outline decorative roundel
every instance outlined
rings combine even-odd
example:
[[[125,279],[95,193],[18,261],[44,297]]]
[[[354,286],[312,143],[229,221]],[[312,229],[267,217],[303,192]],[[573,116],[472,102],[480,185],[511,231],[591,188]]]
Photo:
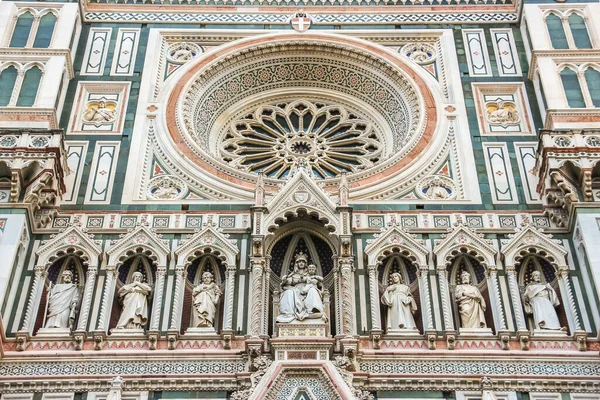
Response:
[[[194,43],[186,42],[177,42],[179,43],[174,43],[168,46],[166,53],[167,60],[173,63],[181,64],[185,63],[203,52],[202,47]]]
[[[16,137],[11,135],[6,135],[8,136],[2,136],[0,139],[0,147],[4,147],[9,148],[15,147],[17,144],[17,139]]]
[[[420,65],[424,64],[428,64],[436,60],[436,52],[435,48],[432,44],[426,43],[409,43],[401,48],[399,51],[401,54],[415,62]]]
[[[339,104],[331,105],[324,102],[305,100],[290,100],[286,101],[276,101],[258,106],[233,121],[222,135],[223,139],[219,139],[221,158],[235,168],[250,172],[263,172],[267,177],[278,178],[286,177],[300,158],[304,158],[314,175],[319,178],[326,178],[338,176],[343,172],[351,173],[366,169],[378,163],[384,154],[384,143],[379,128],[365,117],[361,117],[359,112],[352,111]]]
[[[428,144],[436,125],[435,101],[427,86],[411,67],[392,56],[383,57],[367,44],[339,44],[329,37],[323,39],[290,37],[284,35],[270,40],[256,39],[257,43],[226,51],[209,59],[202,59],[186,70],[169,95],[165,123],[180,152],[210,174],[240,185],[252,187],[258,173],[263,173],[271,186],[287,176],[300,159],[305,160],[316,179],[335,180],[344,172],[352,183],[389,175],[408,165]],[[434,56],[433,49],[420,44],[418,51]],[[170,45],[171,58],[176,58],[177,47]],[[416,48],[409,54],[422,62]]]
[[[159,176],[149,180],[147,188],[147,195],[150,199],[159,200],[177,200],[182,198],[187,194],[188,189],[186,184],[178,178],[171,176]]]
[[[424,199],[431,200],[450,200],[456,198],[456,187],[454,181],[446,176],[435,175],[433,176],[429,176],[421,180],[417,185],[416,191],[418,196]]]

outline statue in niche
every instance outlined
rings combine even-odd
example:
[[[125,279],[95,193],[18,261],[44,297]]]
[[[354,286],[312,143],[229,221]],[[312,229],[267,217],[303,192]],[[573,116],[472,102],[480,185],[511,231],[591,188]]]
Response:
[[[396,272],[390,275],[392,282],[386,289],[381,298],[381,302],[388,307],[387,312],[387,330],[412,330],[417,329],[413,315],[417,310],[417,305],[408,286],[404,284],[401,274]]]
[[[485,301],[478,288],[471,284],[471,276],[469,272],[463,271],[460,275],[461,283],[455,288],[455,300],[458,306],[462,328],[474,329],[486,328],[485,313],[486,305]]]
[[[72,329],[74,325],[76,316],[76,311],[80,298],[80,292],[78,287],[72,282],[73,274],[70,270],[65,270],[61,275],[62,283],[56,284],[50,288],[48,302],[47,313],[47,317],[44,328],[65,328]]]
[[[120,288],[118,294],[123,306],[120,318],[117,324],[117,329],[143,329],[147,323],[148,319],[148,298],[151,293],[151,286],[143,282],[143,276],[141,272],[135,271],[132,276],[132,282]]]
[[[554,330],[567,330],[561,326],[555,308],[560,305],[556,292],[548,283],[542,283],[541,274],[539,271],[533,271],[531,275],[532,281],[526,288],[523,296],[524,300],[523,304],[526,314],[533,314],[535,329]]]
[[[283,276],[281,284],[282,294],[281,292],[279,307],[279,315],[275,321],[289,323],[295,321],[302,321],[306,319],[318,319],[325,320],[324,307],[322,299],[322,284],[323,278],[317,275],[315,265],[307,266],[307,256],[300,252],[295,258],[293,269],[291,272]]]
[[[214,327],[214,323],[217,310],[217,304],[222,293],[218,286],[214,282],[214,278],[212,273],[207,271],[202,274],[202,283],[193,288],[193,308],[192,327]]]
[[[100,100],[97,106],[93,105],[90,108],[84,115],[83,118],[86,122],[92,122],[98,124],[109,123],[115,121],[115,110],[108,107],[107,108],[107,104],[104,100]]]

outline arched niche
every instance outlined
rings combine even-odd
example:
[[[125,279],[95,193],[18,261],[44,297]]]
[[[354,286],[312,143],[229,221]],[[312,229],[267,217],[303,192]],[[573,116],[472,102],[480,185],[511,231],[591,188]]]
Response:
[[[152,313],[161,311],[153,309],[155,284],[157,267],[151,257],[152,253],[148,250],[144,250],[138,247],[137,251],[131,251],[128,256],[117,264],[116,275],[115,289],[113,294],[110,318],[108,326],[109,331],[118,327],[118,322],[122,312],[122,298],[119,294],[120,289],[124,286],[133,282],[133,273],[140,272],[143,277],[142,282],[146,283],[154,289],[151,294],[146,298],[147,304],[147,320],[144,328],[148,329],[153,316]]]
[[[82,258],[82,252],[70,249],[65,252],[61,251],[57,253],[56,257],[52,263],[48,266],[45,277],[43,289],[36,319],[33,330],[34,334],[38,333],[40,329],[45,327],[49,318],[48,309],[52,288],[54,285],[62,283],[62,276],[65,271],[71,272],[72,276],[72,283],[76,285],[78,289],[78,300],[76,308],[73,311],[75,317],[73,321],[72,330],[76,327],[80,315],[81,301],[84,288],[87,271],[87,266]]]
[[[381,298],[384,293],[387,286],[393,283],[390,276],[394,273],[400,273],[404,284],[408,286],[411,294],[418,306],[416,311],[413,316],[416,326],[418,332],[407,330],[407,333],[423,333],[427,326],[426,315],[423,311],[423,306],[427,307],[420,291],[419,278],[420,273],[419,268],[415,260],[407,250],[401,251],[400,250],[389,252],[386,257],[380,261],[378,271],[378,297],[370,301],[377,301],[379,306],[381,319],[381,326],[386,333],[390,333],[390,329],[396,329],[390,325],[388,318],[389,307],[382,304]]]
[[[464,248],[452,252],[452,257],[447,266],[447,270],[449,282],[449,290],[454,324],[461,329],[465,328],[462,323],[459,308],[456,297],[456,287],[461,284],[461,274],[466,271],[471,278],[471,284],[476,287],[483,298],[485,303],[485,312],[484,310],[486,328],[498,331],[494,323],[493,304],[488,283],[486,269],[483,263],[484,258],[475,251],[468,251]]]
[[[182,312],[182,316],[179,329],[180,333],[184,333],[190,328],[198,328],[193,324],[194,318],[194,288],[202,283],[202,275],[206,272],[210,272],[213,276],[214,282],[219,289],[220,293],[219,300],[216,306],[216,311],[213,324],[215,332],[220,333],[223,325],[224,307],[224,295],[226,288],[226,262],[213,253],[207,252],[197,252],[189,258],[196,257],[187,263],[185,273],[185,285]]]
[[[555,309],[560,325],[566,329],[569,327],[569,320],[565,306],[566,303],[563,297],[559,283],[559,279],[560,275],[553,257],[544,251],[543,251],[534,248],[523,250],[519,253],[515,266],[522,303],[524,306],[525,300],[524,296],[527,286],[533,282],[532,275],[534,271],[538,271],[541,276],[541,283],[545,285],[548,284],[554,292],[560,304]],[[540,328],[535,326],[533,315],[532,313],[527,313],[526,306],[523,307],[527,327],[531,332],[540,331]],[[571,330],[570,334],[574,333]]]
[[[273,305],[267,309],[267,319],[272,322],[268,325],[268,333],[273,335],[275,327],[275,323],[279,310],[279,302],[281,294],[281,285],[282,277],[288,273],[293,266],[297,254],[302,253],[306,256],[308,265],[313,264],[317,267],[317,274],[323,277],[323,301],[330,326],[330,332],[336,332],[338,322],[332,317],[336,315],[337,299],[330,295],[335,292],[336,278],[336,264],[338,257],[339,239],[334,235],[330,235],[322,224],[308,216],[300,216],[291,220],[276,231],[266,244],[266,256],[268,265],[269,283],[269,298]]]

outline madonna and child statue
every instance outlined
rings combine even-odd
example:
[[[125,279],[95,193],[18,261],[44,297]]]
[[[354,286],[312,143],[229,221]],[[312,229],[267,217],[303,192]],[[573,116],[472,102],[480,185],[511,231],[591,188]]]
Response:
[[[281,292],[279,306],[279,313],[276,320],[279,323],[322,323],[328,321],[324,311],[323,297],[322,293],[323,289],[323,277],[318,275],[316,266],[308,263],[307,256],[301,252],[295,256],[293,267],[291,271],[282,277],[281,286]]]

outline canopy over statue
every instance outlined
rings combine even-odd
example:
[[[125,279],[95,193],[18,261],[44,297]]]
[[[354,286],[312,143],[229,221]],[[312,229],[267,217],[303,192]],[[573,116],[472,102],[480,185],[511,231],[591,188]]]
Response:
[[[323,284],[323,277],[317,275],[317,270],[315,265],[307,265],[307,256],[301,252],[295,256],[295,260],[292,271],[282,277],[281,287],[282,291],[279,306],[279,314],[276,321],[287,323],[309,319],[316,319],[325,320],[324,308],[322,296]]]

